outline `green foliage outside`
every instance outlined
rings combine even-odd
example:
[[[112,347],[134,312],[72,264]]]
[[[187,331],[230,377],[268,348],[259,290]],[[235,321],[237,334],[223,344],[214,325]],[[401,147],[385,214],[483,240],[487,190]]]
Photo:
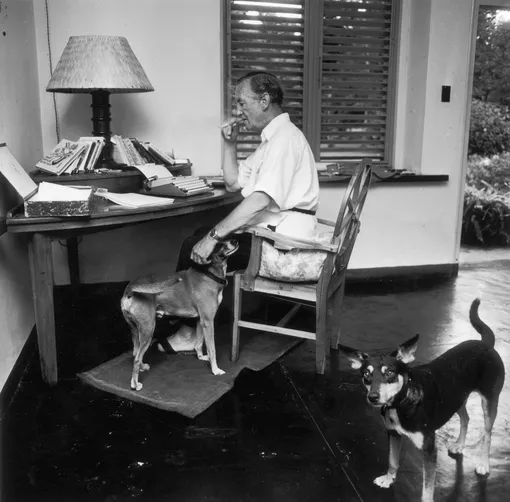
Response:
[[[510,245],[510,57],[510,28],[497,22],[497,9],[486,9],[480,11],[474,73],[472,111],[471,115],[467,172],[462,234],[462,243],[466,245],[493,246]]]
[[[466,245],[501,246],[510,244],[510,152],[488,158],[475,155],[471,156],[468,161],[462,232],[462,243]]]
[[[506,151],[510,151],[510,111],[507,105],[492,103],[474,99],[472,102],[468,154],[472,155],[474,154],[489,157]]]

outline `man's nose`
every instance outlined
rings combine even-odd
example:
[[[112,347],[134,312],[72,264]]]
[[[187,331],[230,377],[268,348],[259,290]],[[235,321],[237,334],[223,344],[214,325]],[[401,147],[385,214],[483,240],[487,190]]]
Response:
[[[375,392],[369,392],[368,395],[368,400],[369,402],[374,404],[378,403],[378,402],[380,398],[380,394],[381,393],[373,391]]]

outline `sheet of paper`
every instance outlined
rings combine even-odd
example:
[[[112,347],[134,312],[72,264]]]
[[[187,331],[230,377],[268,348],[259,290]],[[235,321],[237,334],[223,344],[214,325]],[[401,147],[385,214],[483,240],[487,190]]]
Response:
[[[71,201],[88,200],[92,190],[89,186],[85,189],[80,189],[58,184],[46,182],[41,182],[39,185],[39,191],[30,199],[33,201]]]
[[[168,178],[173,178],[173,176],[168,169],[161,165],[149,163],[147,164],[133,166],[143,173],[147,179],[155,178],[157,179]]]
[[[158,197],[135,193],[118,193],[106,192],[97,194],[109,200],[114,203],[127,207],[134,208],[147,207],[161,205],[171,205],[175,199],[163,197]]]

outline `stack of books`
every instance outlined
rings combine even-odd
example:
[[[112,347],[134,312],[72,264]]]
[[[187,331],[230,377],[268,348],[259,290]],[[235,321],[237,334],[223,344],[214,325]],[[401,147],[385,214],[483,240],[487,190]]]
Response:
[[[92,171],[99,158],[104,146],[105,141],[103,137],[80,137],[78,141],[62,140],[58,144],[53,150],[46,155],[36,164],[36,168],[42,171],[56,175],[60,175],[64,173],[69,174]]]
[[[156,147],[150,142],[140,141],[136,138],[126,138],[115,134],[111,139],[114,146],[113,154],[114,160],[120,164],[124,164],[130,166],[140,166],[146,164],[153,164],[162,165],[170,167],[176,167],[180,165],[186,165],[190,163],[189,159],[176,159],[170,154]]]
[[[57,175],[83,173],[93,171],[106,142],[103,137],[80,137],[77,142],[65,139],[59,142],[57,146],[36,164],[36,168],[44,172]],[[111,139],[113,146],[113,160],[121,166],[130,166],[135,167],[150,164],[160,165],[177,170],[191,168],[190,159],[176,159],[170,154],[154,146],[151,142],[141,141],[135,138],[126,138],[115,134]]]

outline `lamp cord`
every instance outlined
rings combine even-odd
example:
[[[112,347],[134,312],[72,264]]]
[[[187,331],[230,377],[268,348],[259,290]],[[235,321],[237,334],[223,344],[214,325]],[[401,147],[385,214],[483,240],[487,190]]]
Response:
[[[50,30],[49,13],[48,0],[45,0],[46,18],[47,34],[48,52],[49,58],[50,76],[54,75],[53,74],[53,70],[52,57],[50,37]],[[57,106],[56,101],[56,97],[55,93],[52,93],[54,113],[55,117],[55,128],[57,140],[57,145],[60,141],[60,130],[58,114]]]

